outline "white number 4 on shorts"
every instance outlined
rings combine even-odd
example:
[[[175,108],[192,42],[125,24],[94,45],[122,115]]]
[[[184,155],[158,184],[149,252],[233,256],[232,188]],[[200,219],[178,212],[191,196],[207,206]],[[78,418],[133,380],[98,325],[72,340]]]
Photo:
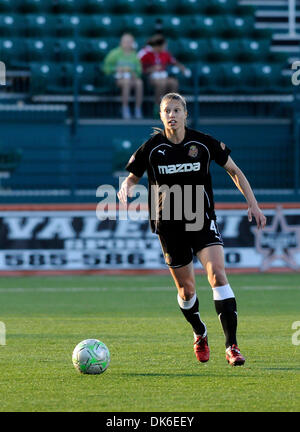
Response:
[[[217,230],[217,228],[214,220],[211,220],[210,229],[211,230],[215,232],[217,236],[219,234]]]

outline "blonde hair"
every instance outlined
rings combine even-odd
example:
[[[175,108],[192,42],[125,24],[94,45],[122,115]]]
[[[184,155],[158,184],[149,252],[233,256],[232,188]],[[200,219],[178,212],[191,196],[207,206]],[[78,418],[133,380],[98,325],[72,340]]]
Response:
[[[182,104],[185,112],[187,112],[187,106],[185,98],[178,93],[168,93],[162,97],[160,104],[160,109],[162,105],[162,104],[168,101],[173,101],[171,100],[178,101]]]

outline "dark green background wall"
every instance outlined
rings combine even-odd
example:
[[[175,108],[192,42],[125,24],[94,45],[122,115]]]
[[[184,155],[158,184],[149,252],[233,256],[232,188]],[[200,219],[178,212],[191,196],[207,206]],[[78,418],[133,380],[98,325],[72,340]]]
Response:
[[[65,195],[46,197],[42,194],[30,197],[27,192],[26,196],[0,196],[1,202],[22,202],[35,201],[39,202],[56,201],[94,201],[97,187],[103,184],[118,185],[118,177],[132,152],[148,138],[153,125],[160,125],[156,122],[130,125],[115,121],[107,121],[78,125],[76,136],[72,135],[70,125],[66,120],[64,111],[49,113],[1,113],[0,126],[0,149],[21,149],[22,155],[21,162],[8,180],[2,179],[2,188],[13,191],[44,190],[55,189],[65,191]],[[271,119],[237,120],[231,119],[203,120],[198,124],[198,128],[225,142],[232,150],[232,157],[245,173],[254,189],[288,189],[293,190],[295,182],[295,153],[292,130],[292,125],[289,120]],[[244,199],[231,193],[234,188],[232,181],[223,169],[213,163],[211,167],[212,171],[214,188],[219,190],[217,197],[223,201]],[[274,198],[267,193],[263,200],[274,201]],[[291,199],[287,195],[286,200]]]

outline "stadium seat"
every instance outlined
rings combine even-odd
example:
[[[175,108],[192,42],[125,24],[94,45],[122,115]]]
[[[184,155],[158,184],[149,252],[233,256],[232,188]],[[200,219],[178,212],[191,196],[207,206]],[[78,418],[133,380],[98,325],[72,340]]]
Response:
[[[65,13],[74,13],[76,10],[76,0],[53,0],[53,12],[56,13],[60,14]]]
[[[99,63],[95,65],[95,88],[94,92],[97,94],[108,94],[119,93],[119,91],[116,87],[115,84],[115,80],[113,76],[108,76],[104,74],[103,69],[103,63]]]
[[[99,14],[109,14],[113,9],[115,5],[116,1],[117,0],[82,0],[84,1],[84,5],[82,7],[81,11],[86,13]]]
[[[210,49],[208,54],[208,58],[212,61],[218,62],[219,61],[233,61],[239,57],[240,51],[240,45],[238,39],[221,39],[213,38],[209,40],[209,45]]]
[[[94,15],[90,17],[89,16],[90,22],[86,22],[85,31],[88,35],[95,37],[103,37],[107,36],[112,37],[118,37],[122,34],[123,28],[123,17],[114,15]],[[90,26],[90,31],[88,30],[88,26]]]
[[[122,34],[123,28],[122,21],[123,23],[123,18],[115,15],[80,15],[79,18],[80,20],[79,31],[82,36],[93,37],[102,37],[107,36],[114,37],[118,37]]]
[[[34,94],[53,93],[68,94],[72,94],[74,90],[74,65],[74,63],[37,63],[30,64],[31,78],[31,93]],[[103,74],[95,64],[78,63],[75,68],[78,80],[78,92],[88,94],[103,93],[109,89],[107,82],[109,81],[103,79]],[[99,85],[98,77],[102,76],[101,85]]]
[[[57,15],[57,33],[59,37],[73,37],[75,38],[79,34],[81,27],[82,23],[81,22],[84,18],[77,14],[72,15],[68,14],[63,14],[65,15]]]
[[[207,48],[207,39],[199,39],[181,38],[178,40],[173,42],[173,49],[175,49],[175,44],[177,44],[177,50],[178,48],[177,55],[179,61],[191,63],[197,61],[206,59],[207,53],[208,53]]]
[[[82,55],[82,47],[86,43],[84,40],[80,39],[66,38],[68,39],[57,39],[55,42],[55,48],[54,48],[56,55],[56,60],[60,62],[72,62],[75,60],[75,56],[77,53],[77,57],[78,61],[81,60]]]
[[[245,39],[245,38],[240,40],[240,45],[241,47],[239,55],[239,59],[246,62],[261,61],[267,60],[268,55],[270,51],[270,40],[259,40]]]
[[[247,37],[251,33],[253,28],[254,28],[255,20],[254,16],[241,16],[227,15],[222,16],[223,23],[222,36],[227,37],[231,37],[235,38],[240,37]]]
[[[64,82],[65,92],[72,93],[74,88],[75,82],[75,77],[77,77],[77,85],[78,85],[77,89],[79,93],[89,93],[94,92],[95,88],[94,81],[95,83],[95,65],[87,63],[78,63],[76,66],[72,63],[61,63],[62,68],[63,82]]]
[[[52,0],[53,2],[53,13],[62,14],[77,14],[86,12],[90,12],[87,9],[89,2],[86,0]],[[99,0],[99,3],[98,10],[102,9],[103,6],[107,6],[107,4],[105,0]],[[97,8],[96,10],[93,12],[97,12]]]
[[[56,36],[57,26],[57,17],[47,13],[45,14],[26,14],[23,20],[25,23],[25,28],[24,35],[30,38],[39,37]]]
[[[176,3],[174,0],[149,0],[145,2],[145,13],[152,14],[160,15],[165,14],[169,14],[173,12],[174,11],[175,13]]]
[[[175,65],[171,66],[168,68],[168,72],[169,76],[177,78],[179,85],[180,91],[185,94],[186,94],[190,93],[191,95],[194,91],[194,87],[193,74],[195,64],[193,63],[185,63],[185,65],[192,73],[191,77],[186,77],[185,75],[181,73],[180,69],[176,66]]]
[[[0,17],[0,37],[15,37],[22,36],[22,35],[24,31],[24,20],[22,16],[18,14],[1,14]]]
[[[137,0],[115,0],[113,3],[112,7],[112,11],[117,14],[133,14],[142,13],[146,11],[146,3],[145,1]]]
[[[207,13],[217,14],[232,13],[236,7],[238,1],[234,0],[202,0],[205,5],[205,9]]]
[[[290,93],[291,89],[290,81],[290,77],[284,75],[282,71],[282,65],[278,64],[264,63],[256,63],[250,65],[251,75],[248,84],[249,89],[254,93],[269,94],[279,93],[284,92]]]
[[[123,29],[133,34],[135,37],[144,36],[148,38],[156,31],[161,29],[161,19],[157,17],[153,17],[141,14],[139,15],[133,14],[131,15],[125,15],[123,18]]]
[[[160,16],[156,22],[160,27],[160,30],[169,38],[185,37],[188,33],[188,21],[186,17],[185,16],[175,15],[162,15],[164,16]]]
[[[24,40],[20,38],[2,38],[0,41],[0,59],[5,63],[7,68],[22,67],[26,66],[26,52],[25,47]]]
[[[0,0],[0,13],[8,13],[12,12],[13,8],[13,1],[11,0]]]
[[[222,33],[224,27],[223,16],[203,15],[199,15],[195,14],[197,15],[192,15],[187,18],[186,27],[187,25],[187,33],[192,37],[197,37],[204,38],[213,36],[216,37]]]
[[[246,93],[248,89],[246,84],[249,80],[249,76],[251,72],[248,64],[236,63],[225,63],[221,65],[221,69],[223,77],[223,93],[231,94]]]
[[[202,0],[177,0],[175,5],[174,6],[175,11],[176,13],[185,14],[204,14],[204,13],[206,6],[204,1]]]
[[[55,47],[56,43],[55,39],[49,38],[29,39],[29,38],[25,40],[27,61],[31,63],[50,62],[55,60]]]
[[[82,60],[87,61],[102,61],[107,54],[113,49],[119,45],[119,38],[100,38],[98,39],[91,39],[86,42],[84,46],[83,51]]]
[[[200,63],[198,66],[198,80],[199,90],[200,94],[222,93],[223,79],[221,64],[217,63],[218,64],[212,63]]]
[[[52,12],[53,2],[52,0],[17,0],[13,3],[16,3],[15,7],[18,11],[28,13],[33,13]]]
[[[42,63],[31,63],[30,66],[31,79],[30,80],[30,94],[33,95],[51,93],[64,93],[63,71],[62,66],[59,64],[48,62]]]

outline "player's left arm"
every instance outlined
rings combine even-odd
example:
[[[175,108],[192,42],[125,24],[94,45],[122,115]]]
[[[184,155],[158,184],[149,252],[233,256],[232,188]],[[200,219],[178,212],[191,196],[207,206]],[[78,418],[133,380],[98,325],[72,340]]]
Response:
[[[255,218],[258,229],[263,229],[266,224],[266,218],[259,207],[257,201],[250,185],[246,177],[239,167],[235,163],[230,156],[229,156],[227,161],[223,167],[232,179],[236,186],[245,197],[248,204],[248,219],[250,223],[253,217]]]

